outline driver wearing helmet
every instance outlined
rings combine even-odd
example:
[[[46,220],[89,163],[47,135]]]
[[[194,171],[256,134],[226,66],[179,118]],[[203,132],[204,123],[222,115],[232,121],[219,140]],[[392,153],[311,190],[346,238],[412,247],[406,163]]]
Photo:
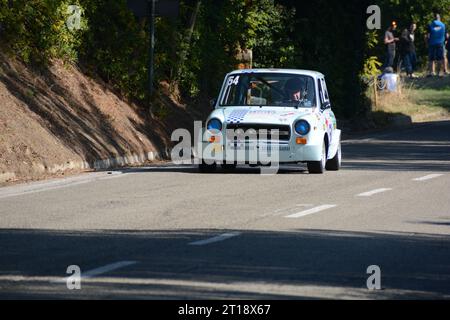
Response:
[[[291,102],[293,101],[294,102],[301,101],[302,97],[302,94],[303,82],[300,78],[296,77],[297,78],[292,78],[287,81],[285,85],[284,90],[286,94],[286,99]]]

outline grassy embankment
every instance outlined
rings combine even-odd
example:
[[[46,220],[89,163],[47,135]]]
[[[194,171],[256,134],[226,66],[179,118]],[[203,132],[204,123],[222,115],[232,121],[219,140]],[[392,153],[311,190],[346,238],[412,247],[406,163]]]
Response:
[[[450,119],[450,77],[439,78],[435,77],[432,78],[420,77],[417,79],[408,79],[402,78],[400,86],[401,90],[397,93],[379,93],[377,106],[373,109],[373,117],[376,124],[380,126],[389,124],[393,117],[400,116],[413,122],[423,122],[446,119]],[[373,93],[368,94],[372,97]]]

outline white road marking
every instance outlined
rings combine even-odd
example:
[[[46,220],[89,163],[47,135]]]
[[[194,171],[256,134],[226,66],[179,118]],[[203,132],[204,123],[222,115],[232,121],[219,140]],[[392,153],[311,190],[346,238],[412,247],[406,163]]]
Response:
[[[313,214],[319,212],[336,207],[338,205],[322,205],[317,207],[303,211],[290,215],[286,216],[286,218],[298,218]]]
[[[275,210],[274,213],[277,214],[288,213],[285,211],[293,211],[294,209],[298,210],[299,207],[310,207],[314,205],[312,204],[298,204],[293,207],[288,207]]]
[[[21,188],[21,190],[16,192],[12,191],[13,192],[7,192],[10,190],[0,190],[6,192],[0,192],[0,199],[5,198],[19,196],[36,193],[41,192],[54,190],[62,188],[76,186],[88,183],[91,181],[77,181],[75,182],[59,183],[44,185],[39,185],[35,187],[33,186]]]
[[[229,239],[233,237],[239,236],[242,233],[237,232],[233,232],[231,233],[227,233],[223,234],[207,239],[193,242],[189,243],[189,245],[200,246],[222,241]]]
[[[98,181],[113,179],[125,176],[125,174],[117,173],[109,174],[101,172],[99,173],[95,173],[81,174],[77,176],[68,178],[50,180],[48,181],[42,181],[22,184],[14,186],[4,187],[0,188],[0,199],[19,196],[36,193],[54,190],[76,186]]]
[[[392,190],[391,188],[379,188],[381,189],[377,189],[363,193],[357,195],[357,196],[362,197],[370,197],[370,196]]]
[[[413,179],[413,181],[424,181],[433,179],[439,177],[443,176],[443,174],[432,174],[418,178]]]
[[[120,261],[110,264],[84,272],[81,269],[81,279],[87,279],[92,278],[99,275],[126,267],[132,265],[139,263],[136,261]],[[52,282],[65,283],[67,282],[68,277],[64,277]]]
[[[82,278],[89,278],[102,274],[122,268],[132,265],[137,264],[137,261],[122,261],[110,264],[91,270],[84,272],[81,273]]]

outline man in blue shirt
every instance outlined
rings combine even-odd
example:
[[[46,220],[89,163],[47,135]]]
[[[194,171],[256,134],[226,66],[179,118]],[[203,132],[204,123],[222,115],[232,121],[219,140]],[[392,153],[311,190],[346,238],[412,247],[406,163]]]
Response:
[[[446,28],[445,24],[441,22],[440,14],[435,14],[435,19],[428,27],[428,33],[429,59],[429,76],[433,76],[435,73],[435,63],[437,63],[439,68],[438,75],[441,69],[446,73],[445,59],[444,54],[444,48],[446,33]]]

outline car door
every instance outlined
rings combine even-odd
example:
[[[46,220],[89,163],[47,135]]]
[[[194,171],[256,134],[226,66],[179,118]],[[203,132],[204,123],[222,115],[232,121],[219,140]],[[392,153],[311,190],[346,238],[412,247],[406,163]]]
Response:
[[[331,103],[328,92],[325,80],[324,78],[320,78],[318,81],[320,104],[324,122],[324,128],[328,135],[330,144],[332,142],[334,130],[336,127],[336,119],[334,114],[331,108]]]

